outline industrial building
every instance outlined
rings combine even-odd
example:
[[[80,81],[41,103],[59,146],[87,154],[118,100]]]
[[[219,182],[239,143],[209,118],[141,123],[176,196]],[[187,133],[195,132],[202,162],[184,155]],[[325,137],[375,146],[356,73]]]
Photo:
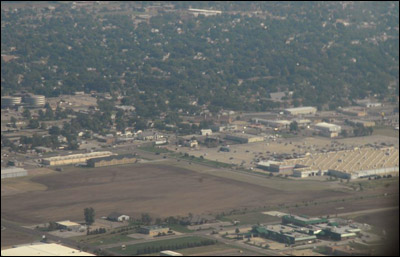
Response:
[[[58,244],[52,243],[48,244],[44,243],[37,243],[35,244],[23,245],[1,251],[1,256],[95,256],[95,255],[65,246]]]
[[[107,151],[104,151],[100,152],[96,152],[79,154],[75,154],[63,156],[58,156],[46,158],[42,160],[42,163],[46,165],[53,166],[62,165],[66,165],[80,163],[84,163],[88,160],[94,158],[109,157],[107,156],[115,155],[111,152]]]
[[[257,226],[253,227],[251,232],[256,235],[262,237],[281,242],[287,244],[295,245],[296,244],[312,241],[313,242],[317,239],[316,235],[306,233],[302,230],[295,227],[287,226],[277,224],[279,225]]]
[[[317,123],[315,126],[316,129],[321,135],[332,138],[337,137],[338,137],[341,131],[341,126],[324,122],[320,122],[322,123]]]
[[[329,223],[330,224],[322,225],[318,225],[317,224],[316,229],[321,231],[317,234],[317,236],[322,237],[328,237],[334,240],[342,240],[351,238],[355,238],[360,231],[361,233],[361,229],[353,225],[340,225]]]
[[[269,120],[257,118],[253,118],[252,120],[254,123],[261,124],[274,128],[289,128],[291,122],[287,120]]]
[[[11,167],[9,168],[2,168],[1,171],[1,179],[12,178],[26,176],[28,175],[27,170],[26,170],[22,168]]]
[[[129,154],[125,154],[127,155],[116,155],[104,157],[94,158],[88,159],[86,163],[88,167],[100,167],[116,165],[128,164],[132,164],[137,162],[137,159],[135,155]]]
[[[298,107],[294,108],[289,108],[284,110],[284,113],[290,115],[296,116],[297,115],[302,115],[315,114],[317,112],[317,108],[313,107]]]
[[[31,94],[24,96],[23,100],[26,105],[26,106],[31,107],[39,108],[44,106],[46,102],[45,100],[45,96],[41,95],[32,95]]]
[[[266,161],[262,161],[258,163],[257,162],[257,167],[261,169],[266,170],[271,172],[284,173],[292,172],[295,165],[281,165],[283,164],[281,162],[271,161],[264,162]]]
[[[169,230],[170,229],[166,227],[156,226],[144,226],[146,227],[141,227],[139,230],[140,233],[145,234],[152,236],[156,236],[160,234],[167,234]]]
[[[225,140],[226,139],[239,142],[240,143],[247,143],[260,142],[264,141],[264,137],[260,136],[256,136],[240,133],[237,133],[233,134],[228,134],[225,136]]]
[[[362,230],[356,225],[344,220],[335,219],[315,218],[311,218],[303,215],[299,216],[295,215],[283,215],[282,218],[282,222],[285,226],[293,228],[296,231],[300,233],[304,233],[317,236],[319,238],[329,238],[335,240],[341,240],[356,237],[359,232]]]
[[[21,97],[13,96],[3,96],[5,97],[1,97],[1,108],[8,108],[16,106],[21,104],[22,99]]]
[[[281,162],[273,163],[277,166],[282,167],[293,166],[293,175],[296,177],[304,177],[324,175],[329,175],[347,179],[353,179],[371,176],[393,174],[398,175],[399,171],[399,150],[392,147],[387,147],[385,148],[356,148],[352,150],[347,150],[313,154],[309,154],[302,158],[285,160]]]

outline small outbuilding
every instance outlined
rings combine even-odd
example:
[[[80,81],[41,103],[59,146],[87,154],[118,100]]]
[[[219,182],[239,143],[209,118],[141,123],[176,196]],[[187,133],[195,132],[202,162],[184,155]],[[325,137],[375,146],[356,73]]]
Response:
[[[115,212],[111,213],[111,214],[107,216],[107,220],[118,222],[128,221],[131,218],[127,215],[125,215]]]

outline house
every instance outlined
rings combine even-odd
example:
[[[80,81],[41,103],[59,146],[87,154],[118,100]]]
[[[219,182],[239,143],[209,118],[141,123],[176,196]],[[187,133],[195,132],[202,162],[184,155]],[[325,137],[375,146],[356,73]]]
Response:
[[[205,136],[209,136],[212,135],[212,130],[210,129],[202,129],[201,131],[201,135]]]
[[[107,220],[118,222],[128,221],[130,218],[129,216],[125,215],[115,212],[111,213],[111,214],[107,216]]]

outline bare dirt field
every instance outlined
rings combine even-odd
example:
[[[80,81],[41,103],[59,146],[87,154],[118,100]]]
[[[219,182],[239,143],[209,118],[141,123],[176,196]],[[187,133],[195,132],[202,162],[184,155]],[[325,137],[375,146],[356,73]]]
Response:
[[[24,234],[19,232],[8,229],[6,229],[1,231],[1,248],[9,247],[13,245],[23,244],[32,242],[33,241],[38,239],[33,236]]]
[[[6,196],[29,192],[34,191],[43,191],[47,189],[45,185],[31,181],[34,176],[40,176],[50,174],[55,172],[50,169],[45,168],[41,168],[37,169],[28,170],[28,176],[16,178],[8,179],[1,180],[1,197]]]
[[[1,218],[8,220],[30,224],[69,219],[70,220],[83,220],[83,208],[92,207],[96,210],[97,217],[105,216],[114,211],[137,217],[142,213],[147,212],[155,217],[159,216],[164,217],[172,215],[186,215],[190,212],[194,214],[211,213],[216,213],[236,208],[253,207],[321,198],[344,197],[350,193],[327,189],[316,192],[310,191],[305,187],[300,191],[289,191],[257,185],[224,177],[217,177],[209,174],[196,172],[183,168],[157,164],[136,164],[127,166],[106,167],[94,169],[72,167],[59,174],[53,174],[32,178],[33,182],[41,184],[48,188],[44,191],[37,191],[10,196],[2,196],[1,207]]]

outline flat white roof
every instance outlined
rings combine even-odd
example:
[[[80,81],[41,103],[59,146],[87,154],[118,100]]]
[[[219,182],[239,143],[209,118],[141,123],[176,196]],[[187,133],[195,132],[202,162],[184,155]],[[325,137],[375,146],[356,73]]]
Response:
[[[318,127],[333,128],[337,128],[341,126],[338,125],[324,122],[320,122],[322,123],[317,123],[316,126]]]
[[[68,227],[69,226],[80,226],[80,224],[75,222],[72,222],[68,220],[64,221],[55,222],[57,223],[57,224]]]
[[[173,251],[167,250],[166,251],[162,251],[160,252],[161,256],[184,256],[181,254]]]
[[[305,107],[300,107],[290,108],[284,109],[287,111],[293,111],[308,110],[316,110],[316,108],[314,107],[309,106]]]
[[[109,156],[113,154],[112,152],[107,151],[103,151],[101,152],[95,152],[79,154],[74,154],[62,156],[57,156],[46,158],[43,160],[52,161],[65,160],[69,159],[82,158],[89,158],[94,157],[107,155]]]
[[[189,8],[188,10],[193,12],[197,12],[212,13],[218,13],[218,14],[222,13],[222,11],[214,10],[199,9]]]
[[[38,243],[40,244],[28,245],[23,245],[18,247],[5,250],[1,250],[1,256],[95,256],[95,255],[85,252],[80,251],[75,249],[54,243],[50,244]]]

